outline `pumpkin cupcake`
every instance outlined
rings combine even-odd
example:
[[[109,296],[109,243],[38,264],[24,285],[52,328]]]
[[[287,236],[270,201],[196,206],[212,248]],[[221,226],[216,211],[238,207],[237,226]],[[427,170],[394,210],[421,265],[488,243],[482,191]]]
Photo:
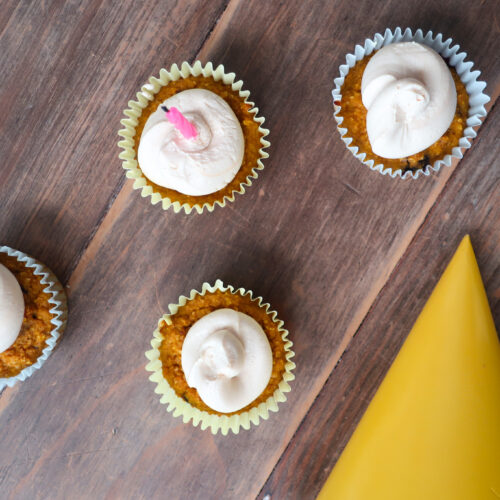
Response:
[[[335,116],[342,139],[354,155],[373,170],[392,177],[417,178],[420,174],[429,175],[431,170],[438,171],[443,164],[450,167],[452,158],[461,158],[463,149],[470,147],[470,141],[476,134],[473,127],[478,126],[486,113],[484,105],[490,99],[482,92],[486,83],[477,81],[478,72],[471,72],[472,63],[464,63],[465,53],[459,53],[459,45],[452,45],[451,39],[444,41],[441,34],[434,36],[431,31],[425,35],[418,29],[414,36],[409,28],[404,33],[398,27],[393,34],[390,30],[366,40],[364,46],[356,46],[355,53],[346,56],[347,64],[340,67],[340,77],[335,80],[336,87],[333,92]]]
[[[5,246],[0,246],[0,390],[6,386],[13,386],[18,380],[23,381],[42,365],[54,349],[62,334],[66,323],[67,309],[65,293],[58,280],[48,268],[25,254]]]
[[[222,64],[214,69],[211,62],[204,66],[198,61],[192,66],[185,61],[180,68],[174,64],[169,71],[161,69],[158,78],[152,76],[137,95],[137,101],[129,101],[129,108],[123,112],[128,116],[120,122],[126,127],[118,132],[123,139],[118,144],[124,150],[119,154],[128,177],[134,179],[134,189],[140,189],[143,197],[150,197],[153,204],[161,203],[164,209],[172,207],[175,212],[184,211],[189,214],[194,210],[199,213],[206,209],[213,212],[215,205],[224,206],[226,202],[233,201],[236,193],[243,194],[258,176],[257,172],[263,168],[262,159],[269,157],[263,150],[270,145],[264,138],[270,132],[263,128],[264,118],[257,117],[258,109],[248,99],[250,92],[242,90],[243,81],[235,81],[235,73],[225,73]]]
[[[145,368],[152,373],[149,379],[157,384],[155,392],[161,395],[160,403],[167,404],[167,411],[173,411],[173,416],[182,416],[184,423],[191,421],[195,427],[200,423],[202,429],[210,428],[215,435],[219,430],[226,436],[229,429],[238,434],[240,428],[249,429],[251,423],[258,425],[260,418],[267,419],[270,411],[278,411],[278,403],[286,400],[285,393],[291,391],[288,382],[294,379],[292,371],[296,365],[290,360],[294,355],[288,333],[274,311],[258,297],[254,298],[252,292],[226,286],[219,279],[214,286],[204,283],[201,292],[192,290],[189,297],[181,296],[178,304],[169,306],[170,313],[160,319],[151,344],[153,348],[145,354],[150,361]]]

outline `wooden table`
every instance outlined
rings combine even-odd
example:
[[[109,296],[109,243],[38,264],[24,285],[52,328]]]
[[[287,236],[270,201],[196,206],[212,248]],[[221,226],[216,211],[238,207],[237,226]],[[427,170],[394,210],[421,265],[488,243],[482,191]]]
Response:
[[[3,0],[0,11],[0,82],[1,93],[0,242],[36,256],[53,269],[67,288],[70,312],[65,338],[44,367],[26,382],[4,390],[0,398],[0,497],[13,499],[140,498],[196,499],[219,498],[314,498],[350,436],[462,236],[470,232],[494,315],[500,319],[500,188],[498,136],[500,113],[495,107],[500,88],[499,30],[500,12],[498,1],[302,1],[186,0],[181,2],[31,1]],[[487,83],[490,111],[472,146],[458,164],[418,181],[393,180],[365,168],[348,152],[335,129],[330,92],[340,64],[357,43],[379,31],[398,25],[444,33],[462,46]],[[222,63],[244,81],[271,131],[270,157],[257,182],[236,202],[214,212],[188,216],[160,209],[141,197],[124,176],[116,145],[123,109],[146,79],[174,62],[198,60]],[[216,279],[253,290],[272,304],[288,327],[296,355],[296,378],[287,402],[267,421],[239,435],[214,436],[167,414],[148,380],[145,355],[159,316],[182,294]]]

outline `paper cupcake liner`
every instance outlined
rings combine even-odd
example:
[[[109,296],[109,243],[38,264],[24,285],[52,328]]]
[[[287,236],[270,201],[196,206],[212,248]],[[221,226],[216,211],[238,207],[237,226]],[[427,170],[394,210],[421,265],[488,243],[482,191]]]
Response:
[[[148,350],[145,354],[149,361],[146,367],[147,371],[153,372],[149,379],[156,384],[155,393],[161,395],[160,403],[167,405],[166,411],[173,412],[173,417],[181,417],[184,423],[191,421],[194,426],[200,425],[202,430],[209,428],[214,435],[220,430],[223,435],[227,435],[229,429],[236,435],[241,428],[248,430],[252,424],[258,426],[260,419],[268,420],[270,412],[278,412],[278,403],[286,401],[285,393],[291,390],[289,384],[295,377],[292,372],[296,365],[290,359],[295,355],[291,348],[293,344],[288,338],[288,331],[283,328],[283,322],[277,318],[277,312],[270,309],[270,305],[260,297],[253,298],[253,293],[242,288],[236,290],[231,286],[225,286],[220,279],[212,286],[204,282],[201,292],[191,290],[189,297],[180,296],[178,304],[169,304],[170,314],[166,314],[160,319],[151,344],[152,350]],[[259,307],[263,308],[279,329],[284,345],[286,361],[282,379],[274,393],[264,402],[246,412],[229,416],[212,414],[194,407],[176,394],[163,376],[159,350],[163,337],[159,329],[163,321],[170,323],[170,317],[176,314],[179,308],[198,295],[202,296],[207,292],[213,292],[218,290],[244,296],[248,295]]]
[[[160,202],[165,210],[171,207],[177,213],[183,209],[187,215],[194,210],[198,213],[202,213],[205,208],[211,213],[217,204],[222,207],[228,202],[233,202],[236,194],[245,194],[245,188],[250,187],[254,179],[258,178],[258,171],[264,168],[262,160],[270,156],[263,150],[270,146],[270,142],[263,138],[269,134],[269,130],[262,127],[266,119],[257,116],[258,108],[249,100],[250,92],[246,90],[242,90],[243,84],[242,80],[235,81],[235,73],[225,73],[224,66],[220,65],[214,69],[211,61],[204,66],[198,60],[192,66],[187,62],[183,62],[180,68],[174,63],[169,70],[160,69],[159,78],[152,76],[136,95],[138,100],[128,102],[129,108],[123,111],[127,117],[119,122],[125,127],[117,132],[123,139],[118,142],[118,146],[124,150],[119,155],[128,178],[134,180],[133,188],[141,190],[142,197],[151,197],[151,203],[155,205]],[[143,110],[159,91],[170,82],[191,76],[213,77],[216,82],[220,80],[227,85],[231,85],[232,90],[238,92],[241,100],[252,108],[248,111],[254,115],[253,119],[259,126],[261,148],[259,149],[260,157],[251,172],[241,184],[229,195],[220,200],[198,204],[181,203],[162,196],[159,192],[154,192],[153,187],[148,184],[144,175],[139,168],[134,147],[134,139],[139,118]]]
[[[483,92],[487,83],[477,80],[480,74],[478,70],[472,71],[473,62],[465,62],[466,52],[459,52],[460,46],[453,43],[451,37],[445,40],[441,33],[434,36],[432,30],[424,34],[420,28],[413,34],[410,28],[403,30],[398,26],[393,33],[390,29],[386,29],[384,35],[378,33],[371,39],[366,39],[363,45],[356,45],[354,52],[346,55],[346,64],[339,66],[340,76],[334,80],[335,87],[332,93],[334,104],[334,115],[341,138],[353,155],[372,170],[391,177],[410,178],[416,179],[421,175],[429,176],[432,171],[438,172],[442,165],[450,166],[453,158],[462,159],[464,150],[470,148],[472,140],[477,134],[474,128],[480,125],[487,112],[484,106],[491,99]],[[395,171],[381,164],[375,164],[374,159],[367,160],[365,153],[359,153],[358,147],[349,146],[353,139],[348,136],[348,130],[342,127],[343,118],[338,115],[342,107],[335,103],[342,98],[341,90],[345,77],[356,62],[387,44],[412,41],[429,46],[442,56],[450,66],[454,67],[466,89],[469,97],[469,113],[463,135],[460,139],[457,147],[453,148],[451,153],[438,160],[433,164],[412,172],[408,171],[403,174],[401,170]]]
[[[65,329],[67,318],[67,299],[63,288],[56,276],[43,264],[24,253],[13,249],[7,246],[0,246],[0,252],[4,253],[22,262],[28,267],[34,269],[34,275],[41,277],[40,283],[47,286],[42,291],[52,296],[48,301],[53,307],[49,310],[54,316],[51,321],[53,328],[50,336],[46,341],[47,346],[43,349],[42,353],[35,363],[25,368],[18,374],[12,377],[6,378],[0,378],[0,392],[5,386],[12,387],[17,381],[24,381],[43,365],[58,343]]]

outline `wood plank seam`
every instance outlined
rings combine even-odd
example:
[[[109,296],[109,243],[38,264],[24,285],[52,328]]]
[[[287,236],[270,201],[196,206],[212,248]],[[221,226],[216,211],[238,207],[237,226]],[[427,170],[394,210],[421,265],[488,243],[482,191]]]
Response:
[[[89,251],[91,256],[95,240],[99,241],[98,235],[99,234],[104,222],[110,213],[114,205],[117,198],[130,183],[127,183],[127,178],[123,175],[110,194],[108,202],[102,211],[87,240],[78,253],[68,272],[68,279],[63,285],[68,288],[71,294],[71,289],[74,285],[75,273],[77,277],[82,275],[82,272],[78,272],[80,264],[84,264],[90,259],[85,259]],[[220,21],[232,3],[236,3],[236,0],[227,0],[217,16],[215,21],[207,33],[199,47],[196,50],[194,55],[189,62],[191,62],[197,59],[204,46],[209,42]],[[14,16],[16,9],[14,9],[3,31],[7,28],[12,17]],[[0,399],[4,395],[5,387],[0,392]],[[228,11],[233,12],[234,8]],[[97,242],[96,250],[99,246]],[[118,211],[117,217],[120,215]]]
[[[486,181],[495,177],[494,134],[498,113],[474,141],[475,151],[454,175],[457,163],[423,182],[395,184],[364,169],[339,142],[331,110],[331,78],[327,76],[359,39],[399,18],[404,25],[423,26],[465,39],[470,23],[459,16],[456,30],[446,10],[457,6],[450,0],[442,7],[443,23],[429,0],[425,10],[418,0],[381,16],[357,14],[348,5],[305,7],[300,1],[250,4],[236,0],[220,0],[208,7],[194,0],[157,4],[154,9],[103,7],[76,49],[62,56],[84,75],[96,75],[87,90],[80,76],[68,79],[57,52],[47,58],[65,78],[49,80],[49,88],[62,89],[70,107],[72,95],[77,96],[83,123],[64,132],[69,120],[56,90],[44,94],[46,104],[59,104],[56,125],[61,137],[36,164],[50,166],[46,177],[38,171],[36,181],[25,186],[13,177],[14,196],[5,188],[13,216],[6,233],[12,244],[27,245],[57,269],[68,284],[72,306],[69,334],[44,374],[0,396],[0,411],[6,446],[0,465],[1,489],[20,496],[81,497],[163,497],[166,491],[175,498],[256,498],[261,491],[275,498],[313,497],[314,474],[326,474],[324,455],[338,451],[361,413],[360,405],[368,402],[375,379],[389,362],[398,336],[379,326],[388,318],[392,329],[404,334],[413,317],[402,307],[383,317],[384,305],[400,299],[400,289],[393,285],[413,276],[416,248],[433,248],[434,256],[443,253],[434,245],[436,219],[445,226],[445,238],[469,226],[449,214],[485,214],[472,231],[486,222],[500,184]],[[151,73],[151,67],[168,67],[170,63],[197,58],[226,66],[246,82],[278,140],[257,188],[213,216],[181,217],[144,202],[123,173],[113,144],[114,125],[97,142],[91,142],[95,127],[111,111],[116,125],[122,112],[119,102],[134,94]],[[158,411],[157,398],[149,388],[143,365],[144,331],[186,287],[217,278],[255,290],[275,307],[295,335],[299,372],[288,403],[260,429],[229,438],[215,437]],[[17,25],[51,25],[47,33],[70,39],[87,21],[69,8],[57,19],[37,8],[21,16],[17,9],[7,34]],[[495,47],[495,35],[474,33],[469,47],[483,47],[478,62],[493,94],[498,67],[483,55]],[[75,171],[84,157],[104,166],[105,183],[87,169],[79,169],[91,196],[80,196],[76,209],[65,193],[78,193]],[[13,126],[11,136],[20,151],[35,135]],[[28,158],[38,158],[34,151],[15,163],[22,175]],[[305,124],[295,118],[308,111],[314,120]],[[22,100],[10,115],[12,120],[24,110]],[[41,114],[35,113],[25,123],[37,126]],[[198,450],[188,463],[184,450]],[[29,228],[21,235],[18,229],[27,218]],[[323,132],[310,139],[313,126]],[[494,245],[499,226],[487,242]],[[10,59],[16,58],[15,44],[11,44]],[[135,443],[118,451],[117,444]],[[144,474],[160,466],[159,474]],[[488,161],[476,162],[486,152]],[[211,488],[202,486],[209,476]],[[369,9],[373,0],[362,0]],[[108,386],[116,388],[108,398]]]
[[[280,492],[280,498],[296,498],[292,495],[305,491],[295,480],[289,489],[286,485],[287,472],[307,450],[311,450],[308,456],[311,457],[318,453],[317,460],[312,461],[308,467],[314,477],[308,476],[309,480],[304,482],[305,485],[313,485],[319,489],[356,427],[355,423],[343,425],[347,421],[339,413],[339,409],[346,407],[351,419],[354,412],[355,421],[359,421],[387,371],[414,323],[441,273],[429,270],[431,278],[424,287],[419,280],[417,271],[408,276],[408,281],[418,285],[417,289],[410,286],[405,289],[404,297],[399,300],[395,298],[394,293],[406,278],[409,268],[408,263],[415,259],[415,248],[421,248],[427,245],[430,240],[431,229],[435,227],[437,220],[438,232],[445,227],[450,219],[445,216],[450,209],[455,215],[460,212],[468,214],[467,205],[450,206],[450,201],[457,192],[470,193],[469,183],[463,179],[467,176],[467,164],[451,178],[446,190],[444,203],[436,204],[429,220],[422,229],[422,233],[412,244],[405,255],[406,272],[394,274],[392,279],[388,282],[387,290],[380,294],[375,304],[374,311],[360,327],[361,340],[357,333],[352,343],[353,349],[352,354],[350,348],[345,352],[346,362],[337,365],[339,371],[335,370],[317,399],[311,413],[308,412],[307,425],[301,424],[301,428],[294,436],[294,443],[289,446],[261,491],[258,498],[263,498],[264,494]],[[444,253],[451,259],[450,253],[455,247],[452,242],[458,243],[463,235],[455,232],[465,226],[478,246],[478,256],[487,259],[484,267],[480,265],[484,283],[490,292],[489,298],[493,301],[490,305],[494,316],[499,317],[498,300],[495,314],[495,298],[499,298],[495,293],[498,289],[498,280],[493,279],[499,266],[495,258],[500,241],[496,237],[490,246],[490,231],[498,217],[489,217],[493,205],[493,193],[498,193],[498,189],[492,189],[487,199],[482,201],[482,220],[489,219],[487,228],[481,229],[482,225],[477,225],[476,212],[471,215],[466,215],[460,224],[454,226],[455,230],[450,235],[451,241],[446,239],[448,251]],[[378,320],[387,313],[389,318],[400,305],[394,305],[403,301],[403,305],[408,306],[409,295],[408,290],[417,294],[420,305],[408,314],[410,322],[404,329],[400,330],[401,334],[395,337],[386,333],[382,334],[385,343],[381,348],[377,345],[373,351],[373,345],[368,346],[367,336],[370,336],[371,329],[378,327]],[[354,396],[344,405],[340,399],[332,400],[333,391],[341,390],[336,395],[346,395],[347,387],[352,391],[354,383],[356,392],[361,387],[366,387],[361,396],[361,405],[353,403],[360,398]],[[496,171],[493,169],[487,173],[475,174],[471,181],[473,187],[477,188],[478,177],[482,177],[482,183],[493,176],[491,186],[498,186],[499,175],[495,175]],[[318,422],[319,436],[333,420],[330,437],[320,440],[316,438],[310,439],[315,434],[311,429],[311,422],[317,422],[319,417],[322,422]],[[367,373],[364,365],[370,357],[379,358],[383,367],[382,371],[376,360],[369,372],[370,383],[359,379]],[[493,106],[489,114],[489,122],[483,124],[489,126],[485,136],[487,140],[493,136],[494,125],[499,115],[492,114]],[[448,261],[438,245],[435,253],[440,255],[434,262],[439,262],[438,268],[443,272]],[[398,348],[390,347],[388,356],[381,353],[388,347],[388,342],[393,343],[393,339],[397,339]],[[490,162],[482,165],[487,166],[493,165],[490,159],[495,158],[495,151],[489,151]],[[394,322],[388,321],[388,328],[394,330]],[[400,317],[407,317],[408,311],[403,311]],[[421,294],[421,290],[428,290],[424,298]],[[371,378],[371,372],[375,366],[375,376]],[[475,220],[476,224],[467,224],[471,220]],[[483,208],[489,204],[489,211]],[[321,481],[318,485],[318,476],[321,476]],[[424,265],[421,260],[419,270]],[[331,400],[333,407],[329,409]],[[482,244],[477,241],[483,239]],[[430,261],[424,259],[425,264]],[[367,392],[369,397],[364,397]],[[497,282],[495,286],[492,280]],[[469,200],[473,198],[470,194]]]
[[[123,191],[129,184],[132,185],[132,182],[123,175],[120,182],[116,186],[111,195],[107,204],[86,243],[77,257],[68,274],[68,287],[73,287],[78,281],[78,277],[83,274],[83,270],[79,269],[80,264],[84,265],[88,259],[85,259],[87,252],[92,250],[95,245],[99,246],[102,225],[112,212],[112,208],[117,198],[121,195]],[[213,42],[212,37],[216,38],[218,32],[217,27],[224,16],[226,12],[233,13],[234,7],[230,8],[231,4],[235,4],[238,0],[227,0],[212,26],[209,30],[198,48],[188,62],[193,63],[199,57],[205,46]],[[106,222],[106,227],[113,224],[113,220]],[[117,218],[120,213],[115,214]]]
[[[196,48],[195,55],[188,61],[192,64],[198,57],[205,46],[211,38],[218,25],[220,21],[223,17],[227,10],[229,5],[233,1],[238,1],[236,0],[227,0],[224,5],[224,6],[221,10],[220,14],[217,16],[216,20],[210,30],[209,30],[197,49]]]
[[[451,179],[456,175],[458,163],[455,167],[448,167],[453,169],[449,177],[446,182],[438,193],[430,208],[425,213],[424,217],[403,251],[400,255],[387,278],[356,328],[354,333],[348,340],[340,355],[336,361],[334,366],[322,385],[325,386],[343,357],[357,333],[360,331],[369,315],[377,305],[379,298],[403,264],[407,253],[413,242],[418,239],[424,228],[426,222],[439,205],[440,201],[445,195],[445,190]],[[264,490],[268,481],[282,460],[290,446],[293,446],[294,438],[307,418],[315,402],[321,393],[321,388],[316,394],[313,401],[306,412],[291,436],[283,452],[260,489],[257,498],[263,498],[266,494]],[[485,106],[488,113],[479,128],[485,125],[487,121],[491,118],[498,100],[498,94]],[[459,161],[463,161],[468,153],[481,142],[477,136],[470,148],[464,151],[464,157]]]
[[[123,175],[121,179],[118,183],[113,190],[106,205],[93,229],[88,239],[85,244],[77,255],[75,260],[69,271],[68,276],[68,284],[74,272],[95,236],[97,232],[101,226],[105,218],[109,212],[117,197],[123,188],[126,179]]]

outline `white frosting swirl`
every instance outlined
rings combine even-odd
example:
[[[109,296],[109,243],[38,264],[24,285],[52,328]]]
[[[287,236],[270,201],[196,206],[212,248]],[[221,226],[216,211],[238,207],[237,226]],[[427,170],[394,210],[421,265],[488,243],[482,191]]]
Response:
[[[213,410],[223,413],[234,412],[248,405],[262,393],[268,384],[272,371],[272,351],[266,335],[258,323],[252,317],[231,309],[218,309],[206,315],[193,324],[185,337],[182,349],[182,366],[188,385],[196,388],[201,399]]]
[[[226,101],[216,94],[204,89],[190,89],[178,93],[164,101],[148,119],[142,133],[138,150],[138,161],[141,169],[145,176],[158,185],[175,190],[184,194],[195,196],[206,195],[222,189],[232,181],[242,164],[244,153],[244,136],[239,121]],[[165,112],[161,110],[162,104],[168,108],[175,107],[197,128],[198,136],[192,139],[187,139],[167,120]]]
[[[379,50],[366,65],[362,80],[362,102],[367,109],[366,126],[369,140],[374,153],[385,158],[402,158],[418,153],[436,142],[446,131],[452,122],[456,108],[457,98],[456,89],[451,73],[443,59],[433,50],[427,46],[412,42],[405,42],[388,45]]]
[[[23,320],[25,307],[23,294],[20,285],[12,272],[0,263],[0,353],[10,348],[19,335]]]

